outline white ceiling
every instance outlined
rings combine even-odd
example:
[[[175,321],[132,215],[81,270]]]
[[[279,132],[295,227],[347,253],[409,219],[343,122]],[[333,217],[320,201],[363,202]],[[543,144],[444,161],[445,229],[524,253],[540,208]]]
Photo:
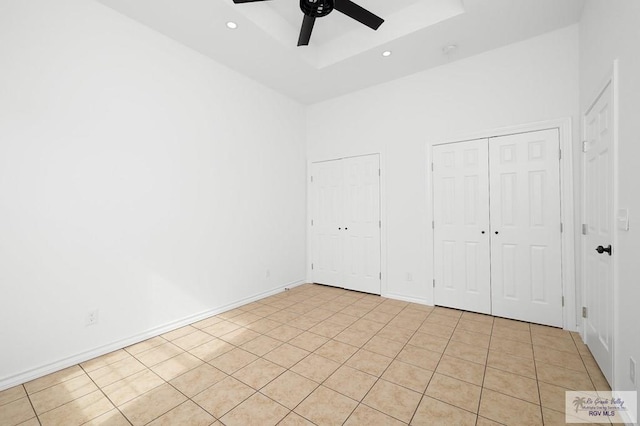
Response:
[[[579,22],[584,0],[356,0],[357,4],[386,19],[377,32],[334,10],[329,16],[317,19],[309,47],[296,47],[303,15],[299,8],[299,0],[274,0],[236,5],[230,0],[96,0],[193,49],[198,51],[229,67],[305,104],[317,102],[490,50]],[[443,53],[443,46],[454,44],[459,47],[449,54]],[[229,30],[225,25],[228,20],[238,23],[238,30]],[[389,49],[394,53],[386,59],[380,53]]]

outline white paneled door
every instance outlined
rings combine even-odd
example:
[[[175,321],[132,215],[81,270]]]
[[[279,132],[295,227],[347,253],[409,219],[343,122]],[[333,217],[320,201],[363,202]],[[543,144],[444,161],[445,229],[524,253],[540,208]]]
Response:
[[[434,294],[435,304],[558,327],[563,325],[561,258],[561,229],[559,155],[559,133],[557,129],[551,129],[505,136],[434,146],[433,188],[434,192]]]
[[[490,183],[491,249],[492,263],[491,274],[493,315],[560,327],[563,325],[561,259],[561,228],[559,158],[559,134],[557,129],[546,130],[492,138],[489,144]]]
[[[489,236],[488,156],[488,139],[434,146],[433,150],[434,168],[433,172],[435,273],[435,299],[438,305],[463,309],[487,314],[491,314],[491,298]]]
[[[380,171],[379,155],[375,154],[322,162],[312,163],[312,181],[311,185],[312,201],[312,276],[313,282],[342,287],[353,290],[377,294],[381,294],[380,183],[379,169]]]
[[[583,236],[586,312],[585,326],[586,342],[609,383],[613,383],[613,274],[612,259],[613,251],[611,247],[613,239],[612,231],[613,193],[613,164],[612,145],[613,139],[612,90],[609,84],[585,116],[586,151],[584,161],[584,220],[587,234]]]

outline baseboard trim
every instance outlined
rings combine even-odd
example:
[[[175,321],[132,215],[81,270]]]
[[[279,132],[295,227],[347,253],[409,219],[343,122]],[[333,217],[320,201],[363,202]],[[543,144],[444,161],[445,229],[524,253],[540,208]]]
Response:
[[[434,306],[432,304],[428,303],[428,300],[426,299],[419,298],[402,295],[393,293],[385,293],[381,296],[387,298],[413,303],[430,306]]]
[[[116,341],[43,365],[13,375],[0,380],[0,391],[13,387],[89,360],[140,342],[221,313],[284,291],[305,284],[306,280],[299,280],[281,286],[237,301],[223,306],[218,307],[183,318]]]

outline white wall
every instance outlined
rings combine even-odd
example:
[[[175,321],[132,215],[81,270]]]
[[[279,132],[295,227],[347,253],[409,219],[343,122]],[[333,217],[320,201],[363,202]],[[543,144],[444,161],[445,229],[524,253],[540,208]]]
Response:
[[[383,273],[383,293],[432,303],[432,208],[428,196],[427,159],[428,145],[473,132],[571,116],[577,135],[578,101],[578,26],[574,25],[545,35],[358,92],[311,106],[307,114],[308,162],[373,152],[382,153],[383,167],[382,171],[386,209],[383,215],[383,229],[386,233],[386,251],[383,256],[387,268]],[[413,274],[413,281],[407,281],[407,273]]]
[[[0,336],[0,389],[60,366],[116,342],[121,343],[236,302],[305,279],[305,182],[304,107],[94,2],[83,0],[3,0],[0,4]],[[86,328],[85,316],[91,308],[99,308],[99,324]]]
[[[614,373],[615,386],[617,390],[637,390],[640,376],[636,371],[636,385],[632,384],[629,375],[629,358],[633,357],[640,367],[640,264],[637,259],[640,252],[640,194],[638,189],[640,152],[640,60],[640,2],[634,0],[596,1],[588,0],[580,23],[580,74],[581,112],[585,112],[602,84],[610,73],[614,59],[619,59],[619,148],[618,191],[619,207],[630,211],[631,223],[629,232],[618,232],[618,246],[613,249],[618,262],[615,310],[616,322]]]

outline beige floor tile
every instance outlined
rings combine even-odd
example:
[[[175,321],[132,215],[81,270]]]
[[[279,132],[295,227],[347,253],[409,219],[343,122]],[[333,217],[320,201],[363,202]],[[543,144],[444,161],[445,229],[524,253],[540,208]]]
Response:
[[[540,406],[487,389],[483,389],[480,406],[479,415],[486,418],[505,424],[510,425],[535,426],[543,424]]]
[[[404,345],[403,343],[392,340],[382,337],[376,335],[369,340],[363,347],[363,349],[385,356],[393,358],[403,349]]]
[[[191,349],[188,352],[206,362],[208,362],[234,349],[234,346],[222,340],[218,339],[214,339],[204,344]]]
[[[145,370],[135,374],[124,379],[102,388],[102,390],[116,406],[119,406],[130,400],[135,398],[165,383],[162,379],[150,370]]]
[[[544,335],[533,335],[532,340],[534,347],[534,352],[536,346],[545,347],[557,350],[558,351],[566,352],[578,355],[577,347],[571,338],[569,339],[561,337],[556,337]]]
[[[530,344],[532,343],[531,332],[527,329],[519,329],[508,327],[501,326],[496,323],[493,328],[492,335],[498,337],[502,338]]]
[[[573,353],[560,351],[544,346],[534,346],[534,358],[537,364],[539,362],[564,368],[581,372],[587,371],[581,357],[577,352]]]
[[[400,361],[414,365],[424,369],[434,371],[442,355],[439,353],[420,348],[410,345],[406,345],[398,355],[396,359],[400,360]]]
[[[202,331],[219,338],[224,335],[240,328],[239,325],[229,321],[223,320],[207,327],[201,329]]]
[[[124,359],[132,356],[126,351],[122,349],[101,356],[90,360],[80,364],[84,371],[89,372]],[[28,387],[26,391],[29,391]]]
[[[485,373],[485,366],[458,358],[444,355],[441,359],[437,367],[436,372],[437,373],[458,379],[470,383],[477,385],[482,386]]]
[[[125,348],[128,353],[135,356],[136,355],[143,352],[158,346],[167,342],[165,339],[159,336],[151,338]]]
[[[387,325],[374,335],[377,337],[384,338],[393,341],[397,342],[403,345],[406,344],[415,332],[411,330],[390,325]]]
[[[490,335],[466,330],[460,328],[456,328],[455,332],[452,334],[451,339],[452,340],[471,345],[486,348],[488,348],[491,337]]]
[[[418,392],[423,393],[425,390],[434,372],[397,360],[394,360],[381,377],[383,379]]]
[[[335,311],[321,308],[316,308],[306,313],[306,316],[323,321],[335,314]]]
[[[23,397],[27,396],[25,389],[22,385],[18,385],[0,392],[0,406],[14,401]]]
[[[490,367],[532,378],[536,378],[536,369],[533,360],[520,357],[518,357],[490,349],[487,364]]]
[[[435,324],[445,326],[454,327],[458,325],[459,318],[452,317],[450,316],[437,314],[434,312],[425,319],[424,324]]]
[[[246,312],[242,314],[241,314],[230,319],[230,321],[241,326],[246,327],[251,324],[264,318],[260,316],[250,312]]]
[[[176,425],[195,426],[208,426],[214,423],[216,419],[200,407],[190,400],[181,404],[149,423],[149,426],[172,426]]]
[[[283,310],[276,312],[268,316],[268,318],[283,323],[289,323],[293,322],[298,319],[300,315],[301,314],[290,311],[281,311]],[[320,321],[319,319],[318,322]]]
[[[483,314],[470,312],[463,312],[463,313],[461,317],[462,320],[471,320],[480,322],[485,323],[493,324],[494,320],[494,317],[490,315]]]
[[[223,321],[223,319],[216,316],[211,316],[213,317],[206,318],[190,325],[199,329],[203,329],[205,328]]]
[[[238,308],[232,309],[228,311],[218,314],[217,316],[226,320],[228,320],[239,315],[240,315],[246,311],[243,308],[239,307]]]
[[[409,341],[408,344],[418,347],[436,352],[443,353],[449,341],[450,340],[440,337],[429,334],[418,332],[417,331]]]
[[[240,346],[260,336],[261,334],[247,328],[242,327],[223,335],[219,337],[220,339],[237,346]]]
[[[420,403],[416,412],[411,422],[412,425],[434,425],[447,426],[451,425],[462,426],[476,426],[477,415],[462,409],[432,398],[425,396]]]
[[[373,310],[365,315],[363,318],[364,319],[377,322],[382,324],[386,324],[390,321],[395,317],[395,314],[382,312],[383,311]]]
[[[477,413],[481,391],[481,387],[453,378],[435,373],[428,386],[425,395],[429,396],[433,398],[450,404],[471,412]]]
[[[332,323],[342,326],[347,327],[351,325],[358,320],[358,317],[352,316],[339,312],[326,319],[326,321]]]
[[[377,354],[373,352],[361,349],[352,356],[345,364],[359,370],[374,376],[379,377],[386,369],[393,360],[393,358]]]
[[[16,426],[39,426],[41,425],[37,417],[35,417],[23,422],[20,423]],[[127,421],[127,426],[129,426],[128,422]]]
[[[537,375],[539,381],[563,387],[572,390],[590,390],[594,389],[593,385],[589,376],[586,372],[580,372],[542,363],[537,363]]]
[[[285,343],[262,357],[286,368],[290,368],[304,358],[309,355],[310,352],[288,344],[289,343]]]
[[[276,348],[281,345],[282,345],[282,341],[275,339],[265,335],[262,335],[242,345],[242,349],[252,353],[258,356],[262,356]]]
[[[316,325],[321,322],[321,320],[312,318],[303,315],[298,317],[294,320],[287,323],[288,325],[293,326],[302,330],[305,331]]]
[[[255,355],[240,348],[236,348],[214,359],[209,362],[211,365],[228,374],[232,374],[245,366],[259,358]]]
[[[436,306],[433,312],[435,313],[435,314],[448,316],[454,318],[459,318],[463,315],[463,311],[457,309],[439,306]]]
[[[343,365],[330,376],[323,384],[325,386],[355,400],[360,401],[373,386],[377,379],[376,377],[360,371],[345,365]]]
[[[314,424],[306,419],[299,415],[294,412],[290,412],[277,426],[313,426]]]
[[[171,358],[184,352],[182,349],[176,346],[169,342],[158,346],[136,355],[137,359],[148,367],[150,367]]]
[[[542,406],[556,411],[564,412],[565,408],[565,402],[566,392],[570,390],[555,385],[542,382],[538,382],[539,393]]]
[[[362,317],[371,311],[371,309],[351,305],[346,307],[340,311],[341,313],[353,316],[360,318]]]
[[[183,353],[173,357],[150,368],[158,375],[167,381],[171,380],[203,364],[203,361],[196,357],[188,353]]]
[[[260,358],[234,373],[233,376],[239,380],[257,390],[258,390],[270,382],[284,372],[285,368],[267,360]]]
[[[543,335],[562,338],[574,340],[573,339],[570,331],[564,330],[560,328],[542,325],[535,324],[531,324],[530,328],[532,335]]]
[[[134,426],[144,425],[166,413],[183,403],[187,399],[184,395],[168,384],[164,384],[126,403],[119,407],[122,412]]]
[[[422,325],[424,321],[405,318],[403,318],[398,315],[392,320],[388,324],[388,326],[391,326],[406,329],[414,332],[419,329]]]
[[[458,323],[456,329],[459,330],[464,330],[470,332],[479,333],[489,335],[491,335],[493,327],[492,323],[484,322],[480,322],[462,318]]]
[[[66,403],[98,390],[91,378],[86,375],[81,375],[74,378],[32,394],[30,396],[31,402],[37,414],[39,415],[58,407]]]
[[[315,354],[311,354],[291,368],[291,370],[303,376],[316,382],[321,383],[335,371],[341,365],[336,362]]]
[[[27,393],[31,394],[71,379],[81,375],[85,375],[85,373],[79,365],[73,366],[28,382],[24,384]]]
[[[512,355],[530,359],[533,359],[533,348],[532,344],[510,340],[508,339],[495,336],[492,336],[490,344],[490,349]]]
[[[203,391],[213,385],[226,378],[227,374],[208,364],[204,364],[171,380],[170,383],[180,391],[190,398]]]
[[[12,426],[28,420],[35,417],[36,415],[27,397],[26,396],[0,406],[0,425],[7,426]]]
[[[196,331],[187,335],[177,338],[171,342],[184,350],[190,350],[194,348],[210,341],[215,338],[209,334],[196,329]]]
[[[345,396],[323,386],[320,386],[305,399],[294,411],[303,417],[319,425],[342,425],[351,414],[358,404],[357,402]]]
[[[487,363],[488,349],[455,341],[451,340],[449,343],[444,353],[446,355],[485,365]]]
[[[396,419],[370,407],[361,403],[354,411],[344,424],[346,426],[359,426],[363,425],[388,426],[401,426],[406,424]]]
[[[590,378],[596,390],[601,391],[610,391],[611,387],[606,378],[599,369],[595,370],[589,369],[588,372]]]
[[[191,325],[189,325],[171,331],[163,334],[160,336],[169,341],[173,341],[174,340],[195,332],[199,330]]]
[[[289,410],[276,402],[257,392],[221,418],[221,422],[228,426],[238,426],[255,425],[268,426],[275,425],[289,413]]]
[[[420,402],[422,394],[383,380],[379,380],[364,398],[363,403],[373,408],[399,420],[405,423],[409,423]]]
[[[335,340],[330,340],[314,352],[316,354],[340,363],[343,363],[359,350],[358,348]]]
[[[95,370],[88,372],[88,374],[97,386],[103,387],[116,382],[136,373],[148,369],[134,357],[128,357],[122,360]]]
[[[350,328],[356,330],[374,334],[381,330],[385,326],[382,323],[366,319],[363,317],[351,325]]]
[[[343,326],[332,323],[325,320],[314,326],[309,329],[309,332],[331,339],[344,330],[347,326]]]
[[[39,418],[43,426],[78,425],[88,422],[114,409],[112,403],[100,391],[96,391],[83,396],[71,402],[43,414]]]
[[[210,387],[199,394],[192,398],[193,401],[216,418],[220,418],[256,392],[252,388],[232,377],[227,378]]]
[[[530,331],[530,324],[525,322],[503,318],[494,318],[494,330],[496,327],[503,328],[510,328],[515,330],[524,331]]]
[[[350,328],[347,328],[336,336],[334,340],[349,344],[350,345],[360,347],[364,346],[373,336],[375,334],[368,332],[362,331]]]
[[[485,417],[478,416],[476,426],[501,426],[502,424],[489,419],[483,418]]]
[[[523,376],[488,367],[485,375],[483,387],[502,393],[539,405],[540,401],[537,381]]]
[[[258,321],[251,323],[245,327],[248,328],[256,332],[261,333],[266,333],[272,330],[281,326],[282,324],[279,322],[265,318],[263,318]]]
[[[131,424],[122,414],[118,409],[113,409],[83,424],[83,426],[131,426]]]
[[[431,323],[425,323],[417,330],[420,332],[440,337],[450,339],[454,332],[455,328],[454,326],[450,326],[442,325]]]
[[[292,339],[304,332],[304,330],[284,324],[274,329],[265,334],[268,336],[283,342],[287,342]]]
[[[262,393],[279,403],[288,408],[293,409],[312,392],[318,387],[318,383],[304,377],[292,371],[287,371],[260,390]]]
[[[327,342],[329,339],[325,337],[306,331],[290,340],[288,343],[292,345],[308,351],[313,352]]]

